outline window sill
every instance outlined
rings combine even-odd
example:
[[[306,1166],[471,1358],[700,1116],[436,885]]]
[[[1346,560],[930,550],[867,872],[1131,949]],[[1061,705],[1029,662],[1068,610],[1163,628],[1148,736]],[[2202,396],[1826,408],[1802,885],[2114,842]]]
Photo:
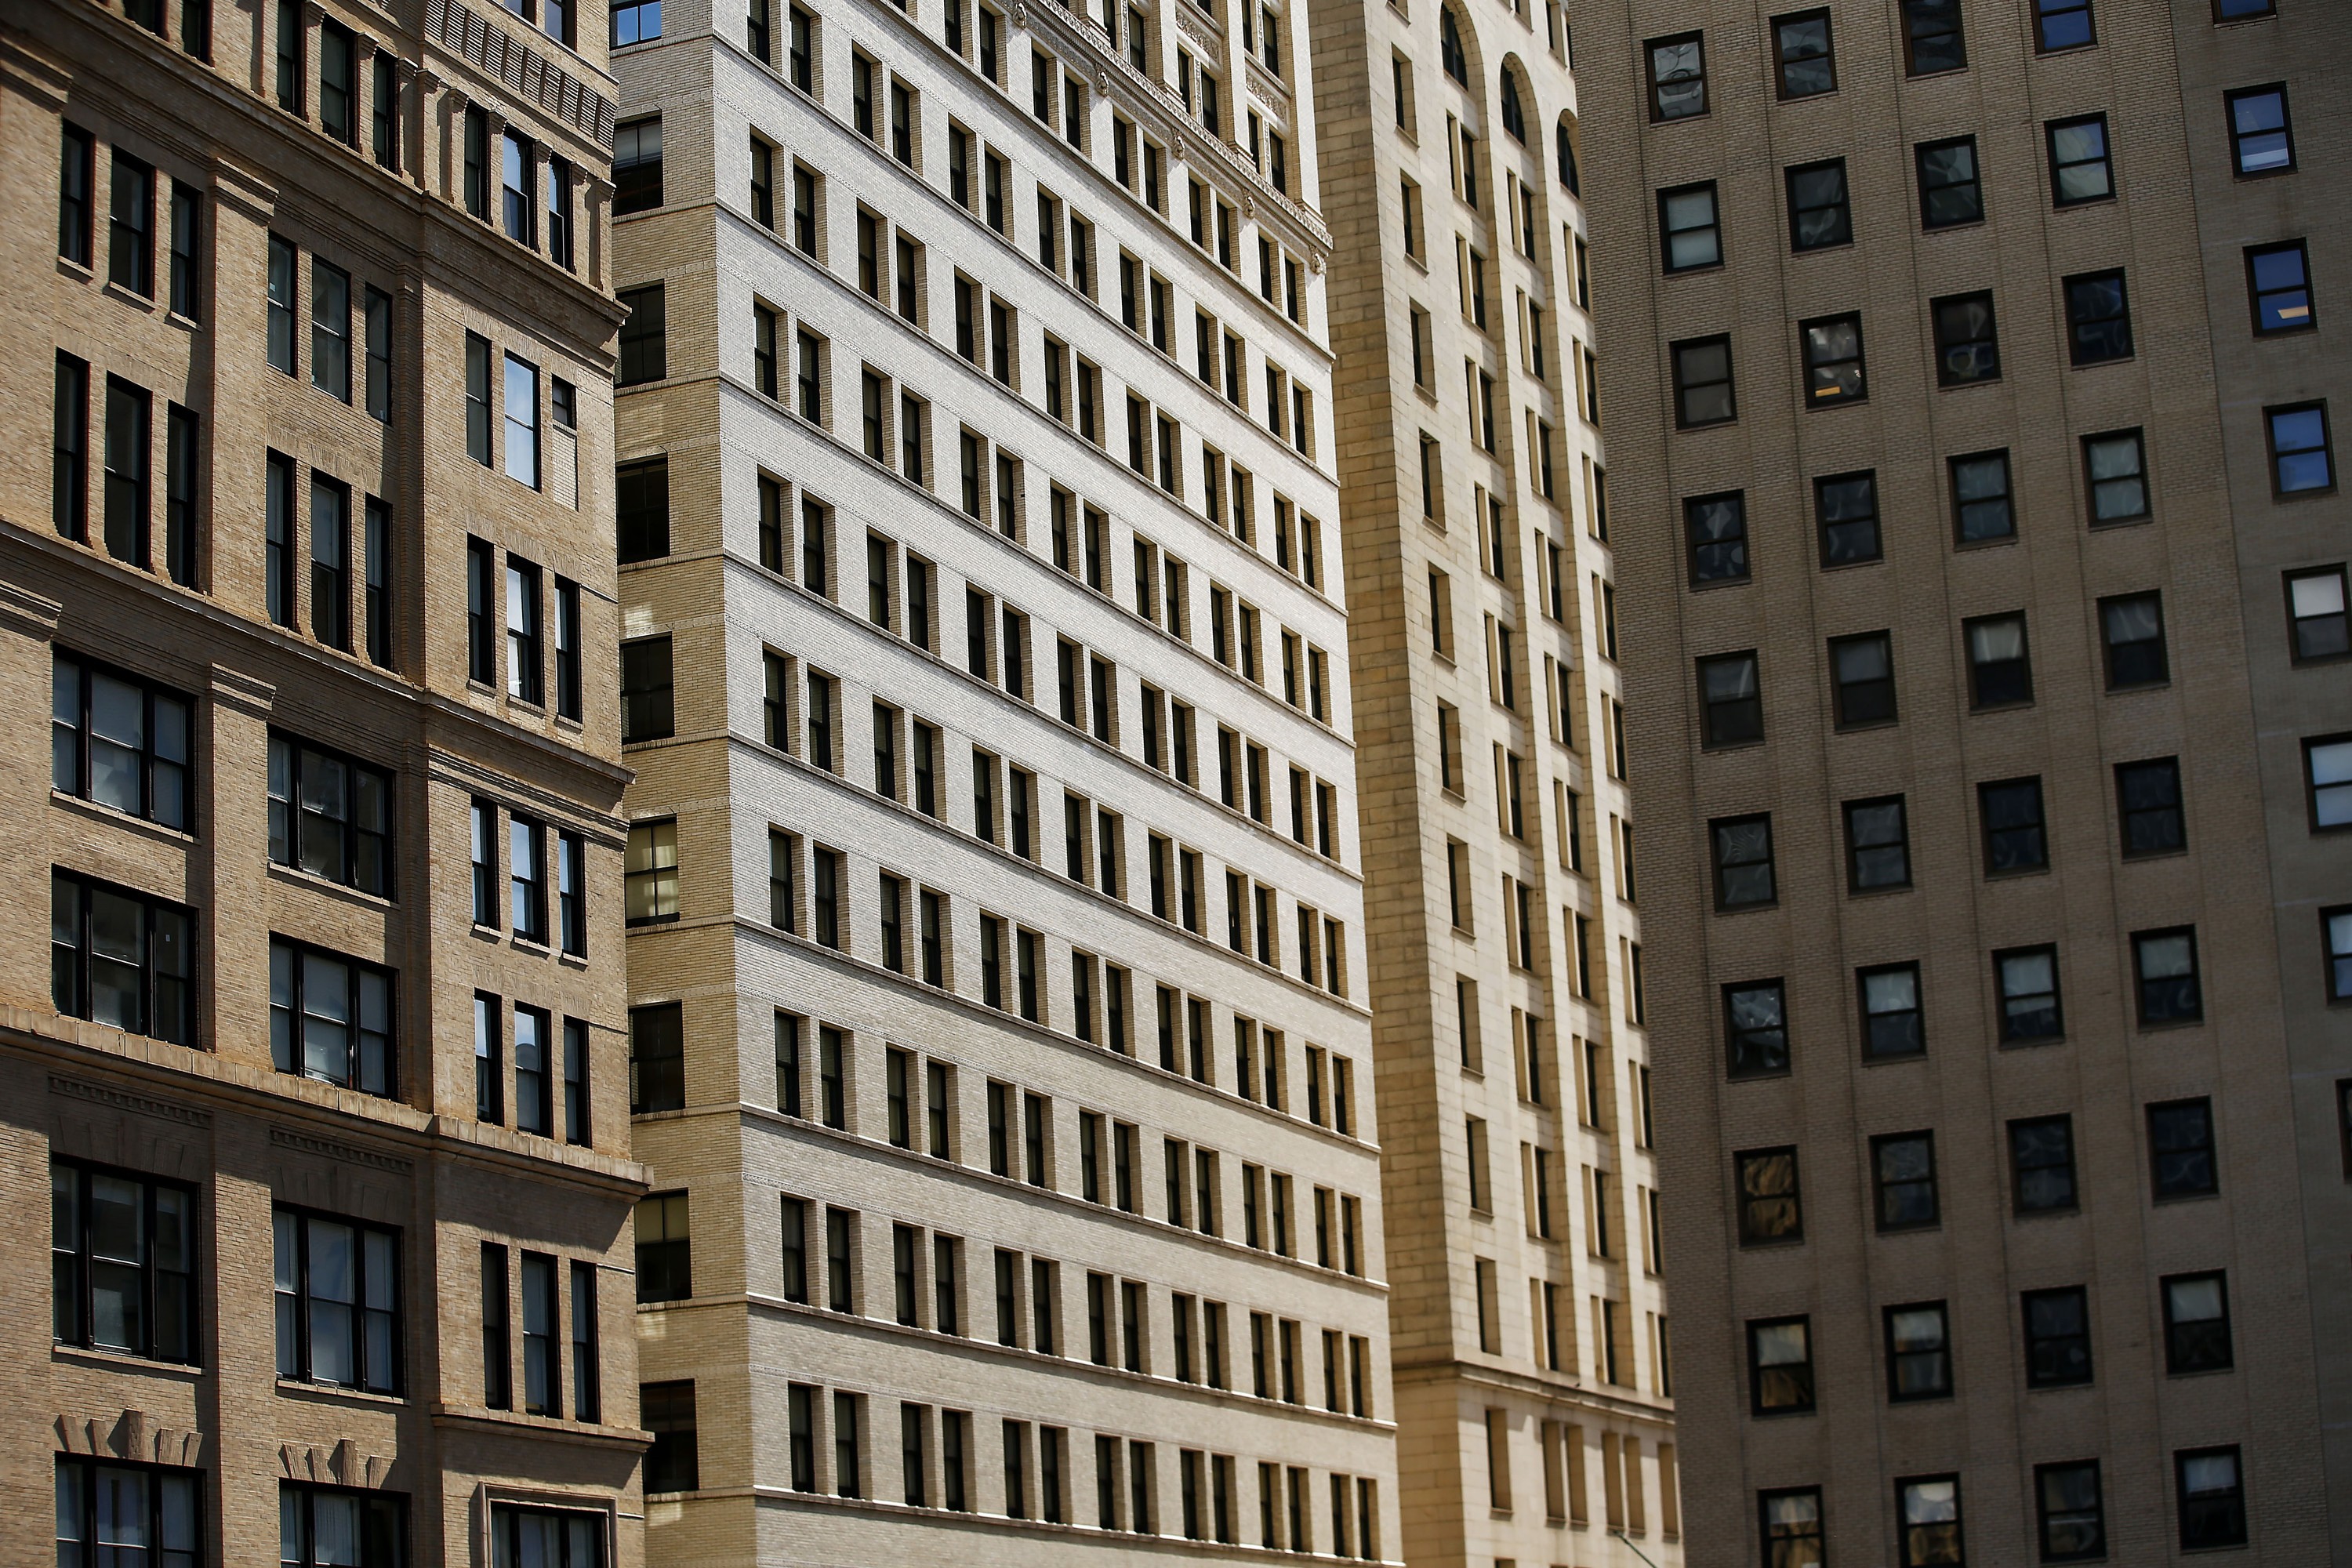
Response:
[[[273,879],[280,879],[324,895],[359,903],[363,907],[379,910],[390,910],[394,906],[394,900],[383,895],[370,893],[312,872],[268,860],[266,864],[267,874]]]
[[[208,1373],[202,1365],[158,1360],[124,1350],[53,1342],[52,1360],[85,1365],[97,1369],[156,1375],[182,1382],[198,1381]]]
[[[405,1407],[410,1402],[405,1396],[285,1377],[281,1375],[276,1379],[277,1392],[282,1396],[310,1402],[332,1404],[350,1404],[393,1408]]]
[[[167,844],[193,848],[197,837],[192,831],[175,828],[53,788],[50,796],[53,804],[113,825],[128,828]]]
[[[129,288],[109,279],[101,285],[101,293],[136,309],[152,313],[159,310],[158,301],[151,295],[142,295]]]

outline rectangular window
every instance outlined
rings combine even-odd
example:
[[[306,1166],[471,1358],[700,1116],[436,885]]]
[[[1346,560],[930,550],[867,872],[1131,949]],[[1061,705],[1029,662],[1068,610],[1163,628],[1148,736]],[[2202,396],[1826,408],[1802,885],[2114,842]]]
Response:
[[[1749,576],[1748,531],[1743,492],[1735,491],[1718,495],[1687,498],[1683,504],[1685,528],[1689,555],[1688,569],[1691,586],[1697,587],[1715,583],[1744,581]]]
[[[191,1363],[197,1360],[195,1310],[196,1194],[190,1187],[54,1158],[51,1163],[51,1234],[54,1338],[61,1343],[104,1348],[160,1361]]]
[[[1779,96],[1786,100],[1833,91],[1837,84],[1832,41],[1831,13],[1825,8],[1775,18],[1773,25]]]
[[[1716,819],[1709,826],[1714,852],[1716,906],[1721,911],[1776,903],[1777,900],[1769,815]]]
[[[391,972],[275,936],[270,941],[270,1034],[275,1068],[383,1097],[396,1093],[397,1065],[393,999],[396,978]]]
[[[1959,1482],[1955,1476],[1900,1479],[1896,1483],[1902,1568],[1925,1568],[1963,1563]],[[1935,0],[1907,0],[1907,10]],[[1957,28],[1957,0],[1948,1]]]
[[[2299,239],[2283,244],[2248,248],[2245,252],[2250,304],[2256,335],[2275,335],[2310,330],[2316,327],[2305,242]]]
[[[2131,358],[2135,350],[2125,278],[2121,269],[2067,278],[2064,282],[2072,363],[2078,367]]]
[[[1979,784],[1978,793],[1985,875],[1989,877],[2047,868],[2050,860],[2041,780],[2037,777]]]
[[[1962,623],[1969,666],[1971,707],[1979,710],[2021,704],[2032,700],[2032,688],[2024,616],[2021,613],[1979,618]]]
[[[2169,679],[2160,595],[2150,593],[2100,600],[2099,606],[2106,668],[2106,689],[2111,691],[2163,684]]]
[[[1679,427],[1691,428],[1730,421],[1736,417],[1730,341],[1727,335],[1681,342],[1672,345],[1676,420]]]
[[[2074,1211],[2079,1205],[2072,1117],[2062,1116],[2011,1121],[2008,1125],[2013,1213],[2020,1215]]]
[[[1870,1059],[1886,1059],[1917,1056],[1925,1051],[1918,964],[1907,963],[1858,970],[1857,984],[1864,1027],[1864,1054]]]
[[[2206,1098],[2149,1104],[2147,1114],[2151,1166],[2152,1194],[2158,1201],[2212,1195],[2220,1191],[2211,1102]]]
[[[1784,984],[1776,980],[1727,984],[1722,989],[1728,1075],[1734,1079],[1786,1073],[1790,1062]],[[1588,1105],[1594,1100],[1588,1092]]]
[[[2296,165],[2285,86],[2278,84],[2228,92],[2225,99],[2237,174],[2242,176],[2261,176],[2292,171]]]
[[[2115,195],[2106,117],[2103,114],[2046,123],[2045,138],[2053,205],[2061,208],[2108,199]]]
[[[666,347],[666,287],[659,283],[619,292],[617,299],[628,312],[619,331],[615,385],[626,386],[664,379],[667,374]]]
[[[1939,1301],[1886,1308],[1884,1316],[1889,1402],[1902,1402],[1949,1396],[1953,1391],[1950,1338],[1946,1303]]]
[[[268,240],[267,301],[267,357],[272,367],[288,375],[296,374],[295,307],[297,252],[292,243],[272,234]]]
[[[1858,312],[1800,322],[1799,334],[1806,376],[1806,406],[1822,407],[1863,401],[1867,392],[1860,318]]]
[[[109,282],[144,298],[153,294],[153,247],[155,221],[155,175],[151,167],[117,148],[111,151],[108,269]]]
[[[118,1564],[159,1568],[196,1568],[204,1558],[205,1525],[202,1504],[206,1481],[204,1471],[104,1463],[61,1453],[56,1457],[55,1484],[57,1561],[60,1565]],[[289,1564],[308,1560],[281,1555]]]
[[[1940,1218],[1932,1132],[1920,1131],[1880,1136],[1870,1141],[1877,1227],[1884,1232],[1935,1226]]]
[[[1808,1318],[1797,1318],[1750,1321],[1747,1326],[1748,1349],[1751,1413],[1759,1416],[1809,1412],[1815,1407],[1814,1379]]]
[[[56,790],[179,830],[189,827],[188,773],[191,763],[192,700],[60,649],[53,654],[52,785]]]
[[[2265,409],[2274,494],[2280,498],[2332,490],[2335,487],[2332,451],[2326,403],[2309,404]]]
[[[1791,249],[1800,252],[1827,248],[1852,243],[1853,236],[1845,162],[1843,158],[1788,168],[1785,175]]]
[[[2027,1386],[2038,1388],[2084,1384],[2092,1381],[2093,1370],[2086,1290],[2080,1286],[2025,1292],[2021,1298],[2026,1354]]]
[[[2249,1538],[2240,1449],[2233,1446],[2221,1448],[2177,1451],[2174,1457],[2179,1542],[2183,1550],[2244,1545]]]
[[[2006,951],[1993,954],[2002,1011],[2000,1038],[2005,1045],[2060,1038],[2063,1034],[2055,947],[2043,946]]]
[[[51,970],[53,1004],[58,1013],[113,1026],[132,1034],[184,1045],[194,1043],[193,923],[189,910],[103,883],[53,870],[52,880]]]
[[[1800,1241],[1803,1237],[1796,1148],[1792,1146],[1743,1152],[1735,1155],[1739,1205],[1738,1229],[1742,1246]]]
[[[392,1394],[399,1392],[402,1329],[400,1237],[396,1231],[331,1215],[280,1207],[273,1212],[277,1376]]]
[[[1918,76],[1964,68],[1967,63],[1962,30],[1960,0],[1902,0],[1907,74]]]
[[[1914,150],[1923,228],[1933,230],[1981,221],[1985,214],[1975,137],[1971,136],[1919,144]]]
[[[95,165],[95,141],[91,133],[68,122],[63,125],[59,180],[58,254],[63,259],[86,267],[92,263]]]
[[[1650,87],[1650,120],[1660,122],[1705,114],[1708,109],[1703,37],[1695,33],[1650,41],[1645,47]],[[1465,72],[1453,70],[1449,60],[1449,74],[1461,78]]]
[[[52,484],[53,524],[61,536],[79,542],[88,538],[88,483],[89,367],[86,361],[61,352],[57,354],[54,394]]]

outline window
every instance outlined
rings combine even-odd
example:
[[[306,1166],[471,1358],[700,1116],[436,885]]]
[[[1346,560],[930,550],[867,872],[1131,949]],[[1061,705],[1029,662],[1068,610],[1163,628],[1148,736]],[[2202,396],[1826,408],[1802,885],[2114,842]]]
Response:
[[[1769,816],[1756,816],[1717,819],[1709,825],[1714,849],[1716,905],[1719,911],[1772,904],[1777,900]]]
[[[2323,402],[2265,410],[2274,491],[2280,498],[2332,489],[2335,484],[2326,406]]]
[[[1704,114],[1707,109],[1703,37],[1696,33],[1653,41],[1646,46],[1651,94],[1650,119],[1655,123]]]
[[[2021,613],[1972,619],[1964,623],[1964,637],[1969,661],[1971,708],[1980,710],[2031,702],[2032,690],[2024,618]]]
[[[2276,15],[2276,0],[2214,0],[2214,16],[2217,23],[2271,16]]]
[[[625,744],[668,738],[675,732],[672,639],[667,636],[633,639],[621,644],[620,691],[622,710],[622,737]]]
[[[1698,663],[1698,679],[1706,743],[1710,747],[1738,744],[1763,739],[1763,719],[1757,654],[1746,652],[1701,659]]]
[[[1898,1480],[1895,1484],[1902,1549],[1901,1568],[1931,1568],[1943,1564],[1958,1564],[1964,1562],[1960,1515],[1959,1481],[1954,1475]],[[1906,0],[1906,12],[1916,15],[1916,8],[1933,0]],[[1958,0],[1945,0],[1956,15]]]
[[[1949,1396],[1953,1391],[1950,1338],[1946,1303],[1939,1301],[1885,1308],[1884,1319],[1889,1401],[1897,1403]]]
[[[1937,350],[1938,384],[1945,386],[1961,385],[1999,379],[2000,372],[1992,294],[1988,290],[1935,300],[1931,304]]]
[[[1892,669],[1891,634],[1875,632],[1832,639],[1830,645],[1833,708],[1837,727],[1842,730],[1894,722],[1897,715],[1896,689]]]
[[[541,477],[539,451],[540,416],[540,386],[537,367],[509,353],[505,356],[504,410],[505,471],[508,477],[534,489],[539,488]]]
[[[59,184],[58,254],[66,260],[84,266],[90,265],[92,257],[93,188],[95,174],[95,141],[90,132],[67,122],[63,127]]]
[[[53,1004],[58,1012],[177,1044],[194,1044],[193,936],[190,911],[125,889],[53,870],[50,960]]]
[[[2239,1448],[2233,1446],[2217,1448],[2175,1452],[2179,1539],[2183,1549],[2243,1545],[2249,1535]]]
[[[2062,208],[2111,198],[2114,189],[2105,115],[2095,115],[2047,123],[2045,132],[2053,205]],[[2042,0],[2046,8],[2053,0]]]
[[[60,1343],[105,1348],[161,1361],[193,1363],[197,1358],[194,1284],[196,1244],[195,1192],[181,1185],[62,1160],[51,1161],[51,1234],[54,1338]]]
[[[1670,274],[1719,265],[1723,258],[1716,184],[1708,183],[1661,191],[1657,196],[1664,269]]]
[[[2011,1161],[2013,1212],[2019,1215],[2073,1211],[2079,1205],[2071,1116],[2010,1121],[2008,1127]]]
[[[2048,868],[2049,858],[2042,786],[2038,776],[1979,784],[1978,791],[1985,875],[1995,876]]]
[[[2294,660],[2298,663],[2338,658],[2352,650],[2352,626],[2347,624],[2347,584],[2346,569],[2340,565],[2320,571],[2291,574],[2284,579],[2292,635]]]
[[[1814,1375],[1811,1353],[1809,1319],[1798,1318],[1748,1322],[1748,1329],[1752,1415],[1764,1415],[1811,1412],[1815,1406]]]
[[[61,536],[78,541],[86,540],[88,531],[88,485],[89,367],[87,362],[60,351],[55,362],[52,486],[53,525]]]
[[[678,890],[676,819],[634,824],[630,828],[625,859],[625,922],[633,926],[676,920]]]
[[[2133,430],[2084,437],[2083,447],[2085,479],[2088,489],[2092,527],[2144,520],[2150,515],[2142,432]]]
[[[2000,1037],[2004,1044],[2058,1038],[2063,1034],[2054,947],[2045,946],[2005,951],[1993,955],[2002,1012]]]
[[[653,1435],[644,1458],[643,1489],[647,1494],[697,1489],[699,1484],[698,1431],[694,1382],[688,1381],[641,1384],[640,1388],[641,1424]]]
[[[2064,280],[2073,364],[2080,366],[2129,358],[2134,351],[2124,272],[2117,270],[2070,278]]]
[[[1940,1218],[1932,1132],[1922,1131],[1884,1135],[1870,1141],[1877,1229],[1886,1231],[1927,1227],[1937,1224]]]
[[[267,357],[272,367],[290,376],[296,373],[295,312],[296,250],[292,244],[272,234],[268,241],[267,304]]]
[[[1740,1240],[1743,1246],[1802,1240],[1802,1229],[1797,1153],[1793,1146],[1743,1152],[1735,1156],[1738,1189]]]
[[[2049,52],[2088,46],[2095,41],[2091,0],[2038,0],[2037,45],[2040,51]]]
[[[1982,221],[1984,210],[1975,138],[1964,137],[1918,145],[1915,152],[1923,228],[1931,230]]]
[[[1785,175],[1791,248],[1799,253],[1849,244],[1853,238],[1850,205],[1844,160],[1836,159],[1788,169]]]
[[[2212,1195],[2220,1191],[2210,1100],[2200,1099],[2149,1104],[2147,1113],[2150,1152],[2152,1193],[2157,1201]]]
[[[1690,556],[1690,581],[1694,587],[1719,582],[1745,581],[1749,575],[1744,493],[1737,492],[1685,499],[1683,509]]]
[[[1730,421],[1736,417],[1730,342],[1727,335],[1677,342],[1672,347],[1677,426],[1685,429]]]
[[[1902,0],[1907,74],[1918,76],[1964,68],[1967,62],[1962,30],[1960,0]]]
[[[667,456],[620,465],[615,472],[615,504],[619,561],[624,564],[665,556],[670,552],[670,499]]]
[[[488,1509],[493,1561],[502,1568],[509,1564],[543,1564],[547,1568],[604,1568],[604,1543],[612,1517],[604,1511],[575,1511],[494,1503]]]
[[[394,976],[388,971],[274,936],[270,942],[270,1032],[275,1068],[383,1097],[394,1093],[397,1064],[393,1022]]]
[[[1815,479],[1813,485],[1816,520],[1820,534],[1821,564],[1825,568],[1879,560],[1882,554],[1874,470]]]
[[[2099,1463],[2095,1459],[2040,1465],[2035,1468],[2035,1488],[2041,1561],[2047,1563],[2103,1559],[2107,1555]]]
[[[634,1219],[634,1255],[636,1276],[636,1299],[641,1304],[688,1300],[692,1296],[689,1195],[682,1192],[651,1194],[637,1203]]]
[[[60,650],[53,654],[52,786],[58,791],[184,831],[189,826],[188,773],[191,763],[192,700]]]
[[[1728,1074],[1734,1079],[1785,1073],[1790,1068],[1785,989],[1780,980],[1725,984],[1723,994]]]
[[[1906,816],[1904,797],[1897,795],[1847,803],[1843,805],[1849,890],[1855,893],[1909,887],[1912,881],[1908,858]]]
[[[2242,176],[2259,176],[2292,171],[2296,165],[2285,87],[2279,84],[2231,92],[2225,97],[2237,174]]]
[[[59,1453],[55,1471],[57,1562],[64,1568],[88,1563],[146,1568],[195,1568],[203,1559],[205,1536],[201,1500],[206,1481],[203,1471],[110,1464]]]
[[[2166,1329],[2167,1372],[2174,1375],[2230,1369],[2234,1363],[2224,1274],[2214,1272],[2166,1277],[2160,1283]]]
[[[287,1568],[337,1568],[345,1563],[360,1568],[398,1568],[408,1561],[404,1549],[404,1499],[397,1494],[281,1481],[279,1485],[280,1563]],[[173,1563],[173,1554],[161,1553],[157,1568]],[[543,1560],[551,1565],[561,1561],[551,1555]]]
[[[2310,806],[2311,826],[2315,833],[2352,827],[2352,735],[2305,741],[2303,747]]]
[[[2177,928],[2172,930],[2136,933],[2133,938],[2138,1020],[2142,1027],[2199,1021],[2203,1016],[2194,928]]]
[[[2245,253],[2253,329],[2257,335],[2276,335],[2315,328],[2305,242],[2297,240],[2272,246],[2251,247]]]
[[[2099,607],[2105,656],[2107,690],[2112,691],[2165,683],[2168,679],[2168,666],[2159,595],[2151,593],[2100,600]]]
[[[382,1394],[398,1393],[400,1328],[400,1240],[396,1231],[330,1215],[280,1207],[273,1211],[276,1308],[276,1371],[279,1378],[352,1387]]]
[[[1837,87],[1830,12],[1824,8],[1776,18],[1773,23],[1774,45],[1778,68],[1778,93],[1785,100],[1832,92]]]
[[[666,288],[659,283],[619,292],[618,300],[628,311],[619,332],[616,385],[624,386],[666,378]]]
[[[1759,1526],[1768,1568],[1821,1568],[1826,1561],[1826,1542],[1821,1490],[1817,1487],[1759,1492]]]
[[[2086,1290],[2080,1286],[2026,1292],[2021,1298],[2026,1351],[2026,1378],[2028,1386],[2037,1388],[2076,1385],[2090,1383],[2093,1373]]]
[[[617,216],[658,207],[663,204],[663,153],[661,120],[657,115],[625,122],[615,128],[613,177],[614,185],[613,214]],[[614,16],[617,27],[625,11],[634,9],[625,3],[615,6]],[[654,9],[658,13],[658,0],[653,0]]]
[[[1925,1048],[1918,964],[1906,963],[1858,970],[1857,982],[1864,1031],[1863,1050],[1866,1060],[1894,1059],[1923,1055]]]
[[[1811,408],[1862,401],[1867,395],[1859,314],[1848,314],[1800,323],[1799,329],[1806,375],[1806,404]]]
[[[117,148],[111,152],[108,270],[110,282],[145,298],[152,296],[155,177],[152,168]]]
[[[615,0],[612,9],[613,44],[616,47],[654,40],[661,36],[661,0]]]

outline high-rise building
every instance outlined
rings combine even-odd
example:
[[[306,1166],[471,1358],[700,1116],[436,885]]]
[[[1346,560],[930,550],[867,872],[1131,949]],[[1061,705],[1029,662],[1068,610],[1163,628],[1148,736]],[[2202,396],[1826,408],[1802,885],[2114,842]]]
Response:
[[[1681,1535],[1650,1110],[1642,942],[1619,693],[1616,592],[1598,415],[1567,18],[1560,5],[1474,8],[1327,0],[1316,9],[1318,119],[1335,247],[1330,292],[1350,633],[1388,1247],[1406,1559],[1418,1564],[1672,1562]]]
[[[2352,13],[2315,0],[1910,0],[1759,10],[1710,2],[1591,6],[1579,16],[1600,258],[1595,288],[1621,509],[1633,772],[1643,796],[1661,1144],[1676,1273],[1693,1560],[1711,1563],[2133,1561],[2249,1544],[2263,1562],[2352,1562],[2352,1358],[2338,1320],[2352,1258],[2347,1131],[2352,688],[2344,679],[2346,527],[2327,415],[2352,393],[2326,297],[2352,237],[2327,153],[2346,136]]]
[[[616,170],[621,335],[618,454],[635,1135],[656,1179],[636,1223],[647,1405],[694,1413],[699,1465],[648,1468],[649,1555],[931,1563],[1127,1559],[1142,1536],[1394,1560],[1398,1524],[1335,463],[1304,8],[731,1],[714,14],[622,5]]]
[[[626,1237],[642,1173],[627,1159],[614,570],[608,544],[611,300],[603,243],[613,107],[600,5],[546,5],[531,21],[492,6],[49,0],[11,7],[0,35],[0,176],[9,214],[0,424],[0,664],[17,690],[5,841],[49,884],[0,923],[0,1100],[9,1226],[0,1557],[13,1563],[633,1564],[640,1561],[637,1394]]]

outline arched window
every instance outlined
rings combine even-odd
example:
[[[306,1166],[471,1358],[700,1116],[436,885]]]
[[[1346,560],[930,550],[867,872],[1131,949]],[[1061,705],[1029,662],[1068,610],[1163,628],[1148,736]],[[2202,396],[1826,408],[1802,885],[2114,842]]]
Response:
[[[1580,195],[1579,174],[1570,119],[1564,114],[1556,127],[1557,156],[1559,182],[1573,195]]]
[[[1526,121],[1517,75],[1507,67],[1501,74],[1500,86],[1500,110],[1502,126],[1514,141],[1525,145],[1526,137]]]
[[[1444,73],[1465,87],[1468,87],[1468,66],[1455,15],[1450,5],[1441,9],[1441,59]]]

